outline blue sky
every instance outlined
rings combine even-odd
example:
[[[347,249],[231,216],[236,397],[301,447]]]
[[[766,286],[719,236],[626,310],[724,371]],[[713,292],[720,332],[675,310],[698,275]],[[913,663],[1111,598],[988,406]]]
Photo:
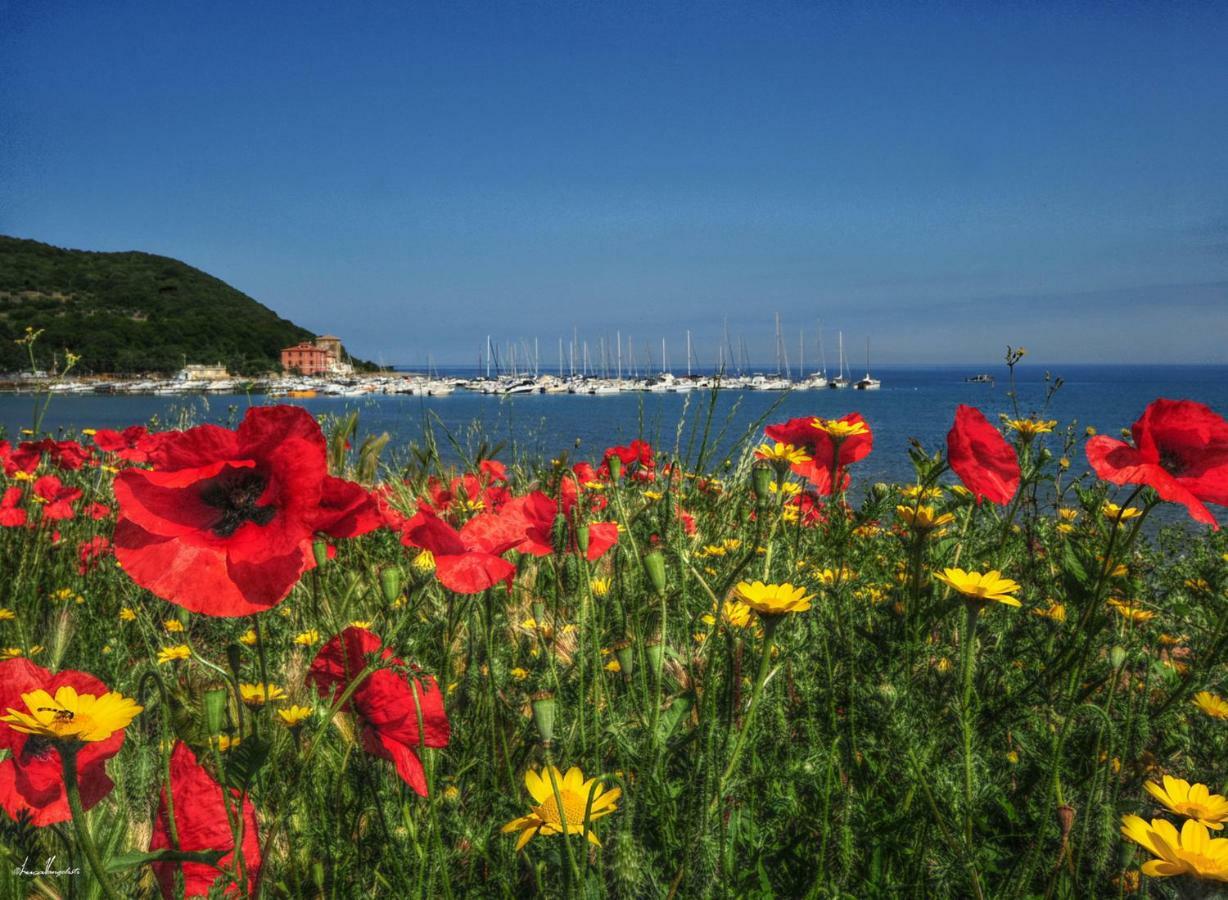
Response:
[[[879,362],[997,362],[1006,343],[1027,344],[1035,361],[1228,362],[1228,11],[1220,4],[560,3],[6,3],[0,0],[0,232],[94,250],[140,249],[180,258],[224,279],[309,328],[341,334],[353,352],[392,363],[472,362],[485,339],[541,338],[552,354],[559,335],[633,334],[638,346],[667,336],[676,362],[689,327],[701,361],[712,363],[724,319],[758,359],[772,359],[773,313],[780,312],[791,348],[822,319],[829,353],[839,328],[858,357],[869,335]]]

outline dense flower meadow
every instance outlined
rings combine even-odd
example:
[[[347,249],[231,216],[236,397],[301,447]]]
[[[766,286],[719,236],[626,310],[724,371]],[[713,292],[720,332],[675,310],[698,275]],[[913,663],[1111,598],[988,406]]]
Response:
[[[321,424],[296,406],[251,407],[233,428],[89,430],[75,437],[24,434],[0,443],[0,842],[3,897],[269,896],[972,897],[1213,896],[1228,883],[1228,597],[1228,544],[1209,505],[1228,506],[1228,421],[1198,402],[1158,398],[1120,438],[961,405],[944,448],[874,447],[873,423],[856,414],[766,424],[725,452],[690,459],[637,440],[589,460],[473,458],[449,468],[430,447],[382,462],[383,440],[351,447],[354,420]],[[917,478],[904,485],[859,484],[858,465],[870,452],[910,453]]]

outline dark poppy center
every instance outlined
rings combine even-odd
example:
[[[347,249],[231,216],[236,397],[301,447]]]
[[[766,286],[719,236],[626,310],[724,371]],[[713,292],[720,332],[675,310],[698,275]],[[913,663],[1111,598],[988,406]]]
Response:
[[[201,492],[201,498],[204,503],[219,510],[219,517],[210,528],[215,535],[225,538],[231,537],[246,521],[262,526],[266,525],[276,516],[276,508],[271,505],[260,506],[259,501],[267,486],[267,480],[253,470],[240,470],[223,474],[205,484]]]
[[[1184,472],[1186,467],[1184,462],[1175,454],[1170,451],[1161,451],[1159,463],[1164,470],[1175,477],[1180,477]]]

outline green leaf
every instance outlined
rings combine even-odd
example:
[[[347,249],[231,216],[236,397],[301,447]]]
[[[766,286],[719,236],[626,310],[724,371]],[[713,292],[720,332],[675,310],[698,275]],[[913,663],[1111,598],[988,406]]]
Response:
[[[216,866],[218,862],[228,851],[215,850],[195,851],[176,851],[169,848],[150,852],[133,852],[111,857],[105,864],[106,869],[111,872],[161,862],[193,862]]]

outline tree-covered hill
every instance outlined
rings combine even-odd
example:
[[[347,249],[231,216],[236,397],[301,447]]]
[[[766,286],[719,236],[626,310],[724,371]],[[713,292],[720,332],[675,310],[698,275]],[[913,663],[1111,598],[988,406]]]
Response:
[[[17,343],[29,327],[43,332],[34,345],[39,368],[49,368],[69,350],[81,357],[74,371],[99,373],[174,372],[187,363],[224,362],[234,373],[257,374],[279,367],[279,350],[314,335],[220,280],[177,260],[140,252],[96,252],[62,249],[32,240],[0,236],[0,372],[30,368],[26,347]]]

